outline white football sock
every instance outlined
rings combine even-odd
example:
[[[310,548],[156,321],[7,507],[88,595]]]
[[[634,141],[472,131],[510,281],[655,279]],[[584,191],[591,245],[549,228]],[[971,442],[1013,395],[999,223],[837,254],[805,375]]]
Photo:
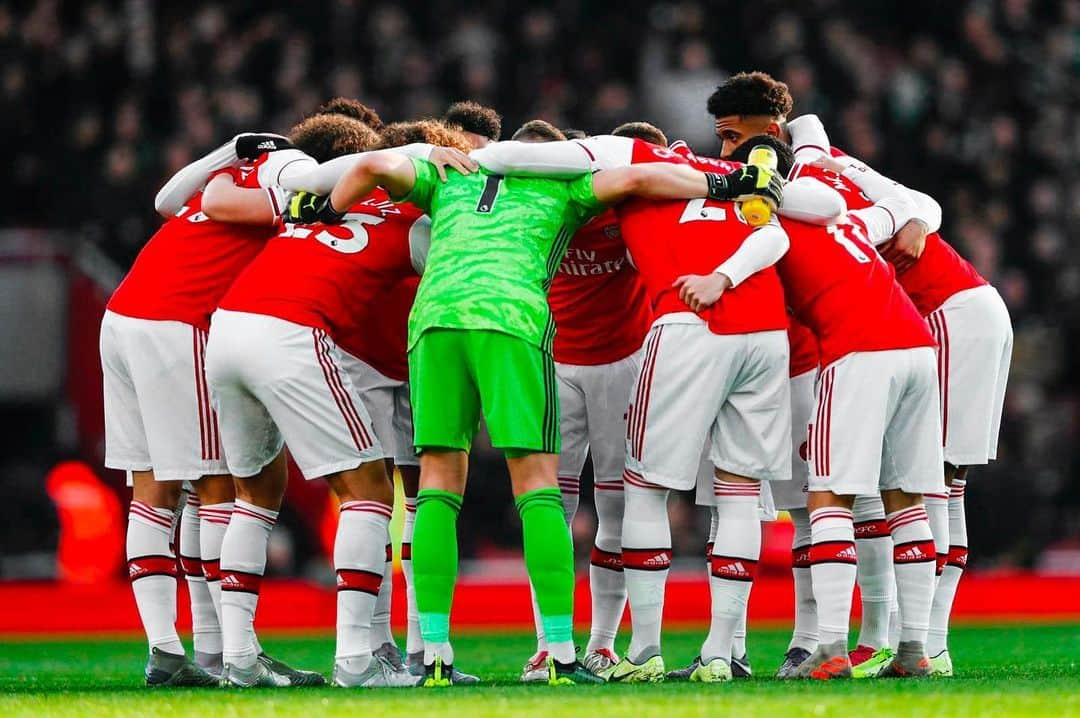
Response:
[[[924,495],[924,507],[927,514],[929,523],[935,546],[936,559],[935,570],[935,576],[941,576],[947,561],[950,543],[949,493]]]
[[[342,502],[334,549],[334,564],[337,576],[337,637],[335,662],[351,673],[360,673],[370,665],[372,648],[370,635],[374,610],[385,570],[385,550],[392,507],[377,501],[363,500]]]
[[[948,506],[950,535],[950,545],[947,563],[939,580],[934,596],[927,645],[928,654],[934,656],[947,649],[949,619],[959,582],[966,566],[968,553],[966,519],[964,501],[966,481],[961,479],[953,479]]]
[[[220,559],[222,545],[233,509],[233,501],[210,505],[200,505],[199,510],[200,527],[199,534],[200,552],[204,574],[220,627],[221,623],[221,583]]]
[[[222,543],[220,564],[221,570],[221,600],[223,647],[223,660],[241,669],[253,666],[259,653],[253,625],[266,562],[267,546],[278,512],[237,499]]]
[[[733,658],[740,659],[746,657],[747,653],[746,643],[747,631],[747,619],[746,610],[744,610],[737,623],[733,635],[731,654]]]
[[[792,571],[794,582],[795,606],[795,618],[792,636],[787,649],[800,648],[812,653],[818,645],[817,611],[811,578],[810,557],[811,534],[809,512],[804,508],[788,510],[795,529],[792,545]]]
[[[854,541],[853,515],[850,510],[837,507],[818,508],[810,513],[812,543],[810,550],[811,572],[814,596],[817,608],[820,643],[828,645],[840,641],[847,643],[853,590],[855,585],[857,556]]]
[[[132,500],[129,510],[126,546],[129,579],[150,649],[157,648],[168,653],[181,655],[185,653],[175,627],[177,608],[177,575],[176,558],[170,546],[175,509],[153,507],[142,501]]]
[[[889,618],[895,593],[895,574],[893,568],[892,542],[885,516],[884,508],[880,495],[856,497],[853,512],[857,555],[857,580],[860,590],[862,606],[862,616],[857,645],[867,646],[876,650],[888,645]]]
[[[383,571],[383,579],[381,583],[373,612],[370,635],[372,651],[376,650],[383,645],[388,643],[396,645],[391,628],[391,613],[393,589],[393,557],[389,531],[386,532],[385,561]]]
[[[736,631],[741,621],[744,627],[742,650],[745,653],[745,621],[747,604],[761,548],[761,527],[757,508],[760,495],[760,484],[730,482],[714,479],[715,506],[717,521],[717,529],[713,543],[710,574],[711,618],[710,629],[699,653],[704,663],[719,657],[730,664]]]
[[[573,519],[576,514],[579,505],[580,495],[580,477],[575,476],[571,477],[567,477],[559,476],[558,480],[564,511],[565,518],[568,525],[572,525]]]
[[[180,527],[180,562],[189,590],[194,649],[197,653],[220,654],[222,649],[221,632],[217,612],[203,570],[201,558],[200,523],[198,514],[199,502],[197,495],[190,493],[187,497],[182,513]]]
[[[411,556],[411,547],[415,525],[416,509],[416,497],[405,497],[405,511],[402,538],[401,558],[402,568],[406,584],[407,624],[406,653],[415,653],[423,650],[424,646],[420,630],[419,617],[417,608]]]
[[[623,520],[624,494],[621,477],[613,480],[597,480],[594,484],[594,499],[597,516],[597,529],[589,568],[592,617],[592,623],[587,652],[602,649],[614,651],[614,643],[627,601],[626,586],[621,550],[621,537]]]
[[[887,518],[894,544],[894,560],[901,625],[900,642],[914,641],[925,644],[929,625],[930,609],[934,590],[936,558],[934,544],[926,511],[922,505],[917,505],[889,514]]]
[[[671,557],[671,537],[667,507],[668,489],[646,483],[640,476],[627,470],[625,474],[625,505],[622,538],[624,573],[631,613],[632,635],[627,655],[632,662],[640,664],[660,649],[661,626],[666,580],[669,572]]]
[[[535,591],[530,582],[530,595],[534,625],[537,641],[536,652],[547,652],[549,648],[547,643],[537,599]]]

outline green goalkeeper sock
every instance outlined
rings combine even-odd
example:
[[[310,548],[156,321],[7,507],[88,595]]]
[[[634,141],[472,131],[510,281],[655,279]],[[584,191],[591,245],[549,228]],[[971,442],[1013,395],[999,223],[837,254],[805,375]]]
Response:
[[[425,643],[447,643],[449,639],[449,620],[458,566],[458,549],[456,523],[462,504],[462,496],[442,490],[425,489],[418,492],[412,546],[412,564],[417,605],[422,637]]]
[[[546,639],[553,657],[561,662],[572,662],[574,658],[572,623],[574,588],[574,570],[572,541],[565,518],[559,488],[546,488],[532,491],[517,497],[516,504],[522,521],[525,562],[529,577],[535,592]]]

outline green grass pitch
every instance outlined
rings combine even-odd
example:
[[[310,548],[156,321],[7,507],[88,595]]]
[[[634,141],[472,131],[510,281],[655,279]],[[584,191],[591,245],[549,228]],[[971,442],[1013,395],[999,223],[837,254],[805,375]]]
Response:
[[[649,716],[846,716],[857,718],[880,716],[1055,716],[1080,716],[1080,624],[963,627],[953,630],[951,645],[958,677],[917,681],[850,681],[842,683],[784,683],[767,678],[776,670],[786,646],[787,632],[775,630],[751,630],[749,649],[757,678],[719,686],[692,684],[579,686],[557,687],[516,685],[517,671],[534,647],[531,636],[522,633],[463,634],[454,638],[458,663],[463,669],[480,674],[489,685],[470,688],[352,691],[328,688],[286,691],[203,689],[147,689],[140,687],[145,644],[136,640],[0,641],[0,718],[19,716],[260,716],[408,716],[412,718],[502,717],[519,715],[642,718]],[[269,636],[265,642],[267,650],[298,667],[329,669],[334,649],[330,638]],[[665,657],[670,668],[681,665],[696,653],[702,633],[672,630],[665,635]]]

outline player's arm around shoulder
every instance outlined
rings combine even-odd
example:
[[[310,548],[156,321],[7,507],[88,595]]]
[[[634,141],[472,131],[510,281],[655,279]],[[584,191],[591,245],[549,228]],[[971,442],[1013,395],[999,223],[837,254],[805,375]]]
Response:
[[[597,198],[605,204],[613,204],[633,196],[655,200],[704,198],[708,196],[709,186],[706,174],[694,169],[688,165],[657,162],[639,164],[600,171],[593,176],[593,190]]]
[[[211,220],[228,223],[260,225],[271,225],[275,224],[284,208],[284,193],[279,187],[259,188],[246,188],[237,186],[229,174],[217,174],[204,188],[201,209]]]
[[[370,153],[357,159],[350,169],[340,178],[331,193],[330,200],[331,205],[340,212],[351,206],[380,186],[384,187],[394,199],[399,199],[416,194],[413,190],[427,174],[434,174],[434,167],[428,162],[390,153]],[[415,204],[426,210],[427,206],[410,199]]]

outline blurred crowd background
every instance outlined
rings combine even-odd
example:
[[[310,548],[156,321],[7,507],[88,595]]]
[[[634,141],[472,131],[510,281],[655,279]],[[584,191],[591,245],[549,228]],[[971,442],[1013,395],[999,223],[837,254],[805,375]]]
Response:
[[[704,99],[730,72],[765,69],[790,84],[795,113],[818,113],[830,130],[834,143],[893,177],[938,197],[945,209],[945,236],[997,286],[1015,319],[1016,347],[998,462],[974,472],[968,487],[972,561],[976,567],[1036,566],[1080,572],[1080,0],[751,2],[11,2],[0,4],[0,336],[5,366],[50,366],[60,360],[33,356],[34,337],[58,333],[53,351],[65,358],[52,374],[57,378],[29,397],[13,372],[0,384],[0,557],[55,547],[58,520],[43,486],[45,473],[62,457],[84,460],[125,501],[121,477],[100,470],[100,445],[83,437],[91,424],[71,387],[95,371],[96,327],[81,309],[83,284],[66,293],[24,287],[20,279],[41,259],[105,285],[119,276],[160,222],[151,200],[172,171],[241,130],[282,131],[332,95],[362,98],[389,120],[441,114],[451,100],[474,99],[504,114],[504,135],[524,121],[539,116],[561,126],[602,133],[629,119],[653,122],[706,155],[717,149]],[[463,531],[466,554],[510,555],[518,538],[515,515],[498,461],[478,450]],[[281,570],[300,572],[319,551],[301,514],[282,523],[294,527]],[[701,517],[687,504],[674,505],[683,556],[698,557],[704,541]],[[24,562],[0,562],[0,577],[33,571]],[[585,490],[579,529],[581,549],[591,526]],[[41,305],[70,300],[52,314]]]

